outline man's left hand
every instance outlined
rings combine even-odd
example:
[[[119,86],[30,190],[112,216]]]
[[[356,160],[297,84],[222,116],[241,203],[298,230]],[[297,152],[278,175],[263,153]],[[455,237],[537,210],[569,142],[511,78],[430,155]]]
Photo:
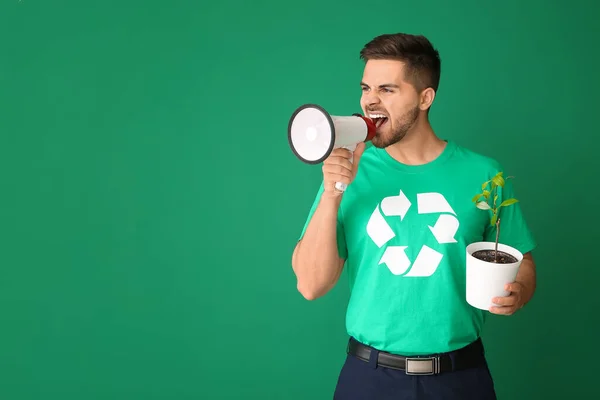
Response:
[[[514,282],[506,285],[505,289],[511,293],[505,297],[496,297],[492,299],[492,302],[498,306],[491,306],[489,310],[492,314],[504,315],[511,315],[513,314],[524,306],[523,299],[523,292],[524,288],[522,284],[518,282]]]

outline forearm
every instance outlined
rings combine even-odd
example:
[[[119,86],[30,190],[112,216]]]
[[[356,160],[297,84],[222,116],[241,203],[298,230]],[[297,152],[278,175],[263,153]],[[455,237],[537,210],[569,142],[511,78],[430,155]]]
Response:
[[[516,279],[523,287],[521,295],[522,297],[523,305],[527,304],[533,296],[536,289],[536,266],[531,253],[526,253],[524,257],[519,269]]]
[[[337,242],[337,218],[341,197],[329,195],[324,193],[314,213],[302,239],[297,245],[293,255],[292,266],[297,279],[297,287],[304,297],[310,300],[320,297],[333,287],[339,278],[343,261],[339,257]]]

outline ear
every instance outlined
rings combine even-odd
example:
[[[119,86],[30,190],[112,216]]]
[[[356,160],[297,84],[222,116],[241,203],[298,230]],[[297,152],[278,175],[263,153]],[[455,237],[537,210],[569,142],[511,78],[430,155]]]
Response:
[[[435,91],[431,88],[425,88],[421,93],[420,97],[419,108],[424,111],[429,109],[433,102],[435,97]]]

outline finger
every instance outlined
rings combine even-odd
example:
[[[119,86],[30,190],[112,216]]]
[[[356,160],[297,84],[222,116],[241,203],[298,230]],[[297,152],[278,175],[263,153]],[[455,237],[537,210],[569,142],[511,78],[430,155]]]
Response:
[[[351,170],[353,169],[353,165],[351,161],[349,159],[339,156],[329,156],[323,163],[323,165],[341,165]]]
[[[499,306],[513,306],[516,304],[517,300],[516,296],[512,295],[511,296],[501,297],[494,297],[492,300],[493,303]]]
[[[333,174],[335,175],[328,176],[326,180],[324,182],[326,190],[329,189],[333,190],[335,188],[335,184],[339,182],[343,183],[347,185],[351,185],[352,179],[347,176],[339,175],[337,175]]]
[[[324,180],[327,182],[338,182],[349,183],[352,181],[352,177],[346,174],[347,175],[337,174],[327,174]]]
[[[335,158],[340,157],[348,160],[353,157],[353,152],[345,148],[341,147],[333,150],[330,154],[328,158]]]
[[[328,165],[323,165],[323,168],[322,168],[324,175],[339,175],[346,176],[350,178],[354,177],[353,176],[353,172],[351,166],[349,169],[347,166],[341,165],[334,165],[326,164]]]
[[[510,292],[517,293],[522,291],[522,286],[520,283],[514,282],[506,285],[505,286],[505,290],[509,291]]]
[[[355,174],[358,169],[359,164],[362,156],[366,147],[366,143],[362,142],[357,145],[355,150],[354,153],[354,157],[353,170]]]
[[[493,306],[489,308],[489,312],[498,315],[511,315],[516,311],[516,307],[501,307]]]

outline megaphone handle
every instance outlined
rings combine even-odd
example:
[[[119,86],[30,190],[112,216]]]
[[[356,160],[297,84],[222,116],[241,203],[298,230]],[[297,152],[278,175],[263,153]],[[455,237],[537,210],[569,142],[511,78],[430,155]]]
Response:
[[[335,189],[341,192],[344,192],[347,188],[347,184],[346,184],[342,182],[336,182],[335,187]],[[347,149],[353,153],[356,148],[358,144],[351,144],[353,145],[343,146],[343,148]],[[350,162],[353,163],[353,154],[352,154],[350,158]]]

